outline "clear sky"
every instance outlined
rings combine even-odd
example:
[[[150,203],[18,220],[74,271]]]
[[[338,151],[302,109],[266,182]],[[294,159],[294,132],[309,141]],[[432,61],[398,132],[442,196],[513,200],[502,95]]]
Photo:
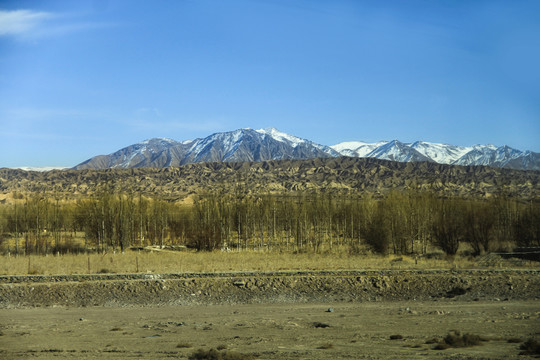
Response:
[[[238,128],[272,128],[327,145],[353,140],[372,141],[397,139],[403,142],[419,140],[460,145],[493,144],[540,152],[540,1],[412,0],[403,1],[323,0],[173,0],[49,1],[0,0],[0,167],[35,166],[73,166],[93,156],[108,153],[151,137],[166,137],[182,141]]]

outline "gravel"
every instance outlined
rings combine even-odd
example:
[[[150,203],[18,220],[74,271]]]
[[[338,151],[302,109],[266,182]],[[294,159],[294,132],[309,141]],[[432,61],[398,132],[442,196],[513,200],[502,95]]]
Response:
[[[532,300],[540,298],[540,270],[445,270],[422,271],[386,270],[382,271],[305,271],[273,272],[150,274],[106,274],[46,276],[0,276],[0,308],[9,308],[51,306],[121,306],[215,304],[280,303],[317,302],[399,301],[406,300],[417,301],[502,300]]]

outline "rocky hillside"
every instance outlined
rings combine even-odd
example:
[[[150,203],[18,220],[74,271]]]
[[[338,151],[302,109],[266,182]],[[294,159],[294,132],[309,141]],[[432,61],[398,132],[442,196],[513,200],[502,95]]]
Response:
[[[196,163],[183,166],[158,169],[140,168],[134,169],[77,170],[34,172],[12,169],[0,169],[0,194],[4,194],[4,198],[15,193],[25,194],[34,192],[54,194],[69,198],[87,196],[103,190],[158,196],[173,200],[183,198],[189,195],[218,191],[233,191],[239,188],[246,192],[273,193],[322,192],[340,194],[379,195],[392,190],[416,189],[433,191],[442,196],[457,196],[471,198],[484,198],[503,191],[509,196],[526,200],[540,198],[540,171],[522,171],[481,166],[461,166],[445,165],[429,162],[417,162],[405,163],[366,158],[339,157],[322,159],[245,162]]]

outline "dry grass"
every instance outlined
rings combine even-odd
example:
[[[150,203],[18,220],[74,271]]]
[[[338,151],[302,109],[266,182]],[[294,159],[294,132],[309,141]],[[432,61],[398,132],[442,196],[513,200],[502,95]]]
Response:
[[[434,259],[421,259],[416,263],[414,258],[400,255],[401,261],[395,261],[396,256],[360,255],[351,255],[344,251],[336,250],[332,252],[320,253],[302,253],[259,251],[223,252],[219,251],[207,252],[174,251],[162,252],[128,251],[124,253],[50,255],[46,256],[0,256],[0,275],[24,275],[28,274],[41,275],[115,273],[142,273],[225,272],[244,271],[333,270],[374,270],[393,269],[414,270],[443,269],[472,269],[479,268],[474,259],[464,258],[455,258],[451,261]],[[539,268],[534,263],[531,267]]]

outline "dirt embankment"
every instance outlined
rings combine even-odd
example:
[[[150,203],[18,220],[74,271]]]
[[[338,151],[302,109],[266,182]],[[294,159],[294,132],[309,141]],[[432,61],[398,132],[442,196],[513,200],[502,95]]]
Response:
[[[180,305],[203,304],[284,303],[301,302],[407,300],[434,300],[440,298],[457,298],[465,300],[525,300],[540,299],[540,270],[500,270],[408,271],[391,270],[387,271],[332,271],[310,272],[239,273],[144,274],[39,276],[0,276],[0,308],[64,305],[72,306]]]

